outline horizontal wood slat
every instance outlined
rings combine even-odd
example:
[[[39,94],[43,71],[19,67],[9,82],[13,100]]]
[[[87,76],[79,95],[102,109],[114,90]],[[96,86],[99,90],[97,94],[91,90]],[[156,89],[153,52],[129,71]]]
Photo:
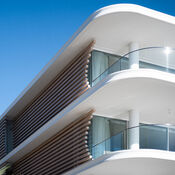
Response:
[[[57,146],[57,144],[62,145],[59,143],[63,143],[62,144],[71,137],[75,137],[78,133],[78,132],[81,128],[82,126],[83,128],[87,126],[86,122],[87,123],[89,124],[89,119],[90,121],[91,117],[90,115],[89,117],[87,117],[81,120],[81,121],[74,125],[73,124],[69,125],[69,128],[64,129],[60,132],[58,133],[60,134],[56,135],[55,139],[52,139],[47,142],[49,143],[40,146],[40,149],[36,150],[35,153],[39,152],[43,155],[45,154],[41,153],[40,150],[44,150],[46,151],[51,149],[55,147],[55,143]],[[32,158],[36,160],[39,155],[39,153],[34,155],[37,155],[32,157]],[[26,162],[28,164],[31,160],[30,158],[30,161]]]
[[[91,42],[88,46],[67,65],[56,77],[33,101],[29,104],[13,122],[13,127],[14,147],[18,146],[21,143],[52,118],[77,98],[81,95],[89,88],[89,84],[87,78],[87,71],[90,54],[91,53],[94,42]]]
[[[17,162],[13,165],[14,169],[14,174],[17,175],[23,174],[32,175],[38,174],[43,175],[58,175],[63,173],[91,159],[91,158],[87,143],[89,127],[92,118],[93,110],[92,110],[67,126],[62,130],[60,131],[54,136],[35,149]]]

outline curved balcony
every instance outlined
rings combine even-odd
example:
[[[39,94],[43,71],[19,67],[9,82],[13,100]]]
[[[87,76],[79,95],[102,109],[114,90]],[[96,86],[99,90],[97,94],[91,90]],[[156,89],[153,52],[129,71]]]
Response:
[[[125,150],[129,149],[129,145],[130,135],[134,131],[139,130],[139,145],[140,149],[154,149],[158,150],[171,151],[175,152],[175,127],[171,126],[164,126],[151,124],[141,124],[140,126],[124,129],[124,130],[113,135],[109,138],[107,138],[104,140],[94,145],[89,145],[92,157],[95,159],[107,153],[116,151]]]
[[[91,68],[90,72],[91,76],[89,76],[90,78],[91,86],[93,86],[98,83],[98,82],[109,74],[123,70],[130,69],[131,67],[131,63],[130,58],[134,56],[138,57],[138,67],[140,68],[153,69],[166,72],[175,74],[175,49],[170,48],[166,47],[147,47],[149,48],[144,48],[130,52],[122,56],[119,56],[113,55],[98,51],[93,51],[92,55]]]

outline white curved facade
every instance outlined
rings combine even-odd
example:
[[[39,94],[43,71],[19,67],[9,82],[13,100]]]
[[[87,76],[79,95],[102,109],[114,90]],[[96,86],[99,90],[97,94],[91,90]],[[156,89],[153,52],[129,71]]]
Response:
[[[156,150],[138,150],[134,151],[128,150],[124,150],[126,151],[120,151],[108,154],[105,155],[95,160],[90,163],[87,163],[67,173],[64,174],[67,175],[72,175],[76,174],[81,175],[86,175],[93,174],[91,175],[99,174],[106,175],[104,174],[109,174],[113,175],[118,174],[141,174],[145,175],[150,174],[150,175],[161,174],[161,175],[166,174],[171,174],[174,170],[175,161],[174,158],[174,153],[168,153],[164,151]]]
[[[95,40],[95,44],[93,50],[105,55],[114,59],[112,63],[107,65],[106,61],[93,60],[93,53],[91,57],[91,74],[96,74],[95,80],[99,80],[94,84],[91,83],[91,87],[84,93],[52,118],[29,137],[4,157],[0,161],[0,165],[9,162],[14,163],[43,143],[74,121],[81,115],[92,109],[96,112],[92,115],[111,120],[122,121],[126,123],[126,132],[122,136],[122,149],[120,149],[113,143],[109,143],[114,145],[114,150],[101,148],[104,154],[100,156],[66,173],[67,174],[93,175],[114,174],[144,174],[152,174],[156,175],[161,174],[173,174],[175,167],[175,162],[174,158],[175,154],[175,89],[175,58],[174,49],[170,50],[166,48],[175,48],[175,41],[173,37],[175,34],[175,17],[174,17],[136,5],[128,4],[119,4],[100,9],[89,17],[76,33],[72,37],[17,98],[0,118],[14,119],[23,108],[43,89],[45,85],[49,83],[55,75],[59,73],[90,41]],[[161,138],[157,130],[155,134],[158,138],[156,144],[146,143],[141,138],[148,139],[151,135],[146,135],[149,130],[141,130],[141,124],[148,126],[162,127],[161,133],[165,128],[165,140],[160,141],[161,149],[158,145]],[[104,142],[105,144],[109,141],[109,137],[107,137],[96,144],[92,145],[91,154],[93,152],[93,148]],[[125,61],[124,69],[122,66],[122,58]],[[111,134],[110,138],[116,135]],[[154,127],[150,130],[154,132]],[[100,133],[100,129],[95,131]],[[92,134],[92,137],[97,137]]]

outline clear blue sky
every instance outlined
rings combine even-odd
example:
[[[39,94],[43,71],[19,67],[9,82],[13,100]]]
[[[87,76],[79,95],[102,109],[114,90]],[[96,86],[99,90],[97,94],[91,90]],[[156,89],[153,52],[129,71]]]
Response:
[[[30,82],[42,68],[56,53],[61,47],[87,18],[92,13],[98,9],[105,6],[118,3],[132,3],[137,4],[163,12],[175,16],[175,0],[100,0],[20,0],[0,0],[0,114],[4,112],[4,111],[10,104]]]

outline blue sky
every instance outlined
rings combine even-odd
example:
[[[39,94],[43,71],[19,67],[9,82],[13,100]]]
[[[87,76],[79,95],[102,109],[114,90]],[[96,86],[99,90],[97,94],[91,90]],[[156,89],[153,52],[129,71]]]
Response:
[[[4,112],[4,111],[10,104],[30,82],[50,59],[52,58],[61,47],[73,34],[78,28],[88,17],[92,13],[98,9],[105,6],[118,3],[132,3],[144,6],[150,8],[175,16],[175,1],[173,0],[125,0],[21,0],[23,1],[15,0],[0,0],[0,114]]]

